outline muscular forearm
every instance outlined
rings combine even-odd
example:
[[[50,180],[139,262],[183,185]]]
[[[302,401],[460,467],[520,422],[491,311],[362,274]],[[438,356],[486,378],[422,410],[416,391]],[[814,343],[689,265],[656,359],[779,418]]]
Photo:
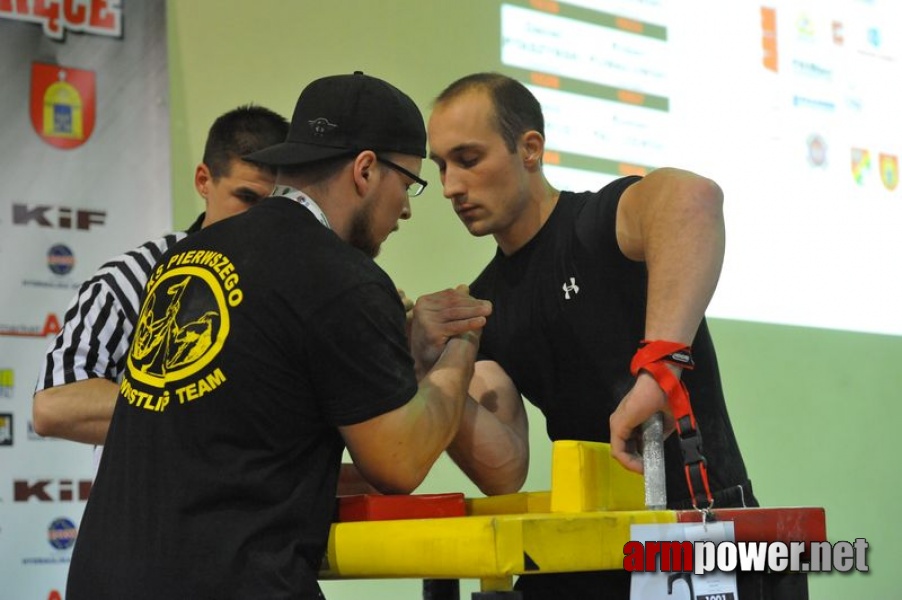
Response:
[[[669,246],[665,241],[656,242],[650,250],[648,265],[649,278],[648,287],[648,302],[646,316],[646,338],[676,341],[691,344],[702,318],[713,295],[720,274],[724,250],[723,224],[712,213],[712,209],[697,210],[694,225],[706,225],[704,229],[687,228],[688,236],[676,238],[675,244]],[[676,249],[681,246],[685,248],[690,259],[677,256],[682,253]]]
[[[448,450],[450,456],[479,488],[486,495],[512,493],[520,489],[527,475],[529,462],[528,421],[523,401],[514,383],[498,363],[490,360],[476,362],[469,390],[469,395],[457,435]]]
[[[35,432],[40,435],[54,437],[91,444],[103,444],[109,427],[118,394],[118,384],[99,377],[41,390],[35,394],[33,401],[33,417]]]
[[[411,404],[410,417],[407,434],[412,450],[407,457],[407,467],[416,485],[409,486],[411,491],[422,482],[432,465],[447,447],[457,433],[463,412],[476,354],[478,335],[468,333],[450,340],[438,361],[420,382],[418,393]]]
[[[409,493],[420,484],[435,461],[447,447],[458,431],[478,345],[478,334],[468,333],[451,339],[435,365],[420,382],[417,393],[407,404],[395,410],[360,424],[344,427],[342,431],[355,464],[367,480],[384,493]]]
[[[478,487],[486,495],[504,494],[517,492],[522,486],[528,472],[529,457],[528,438],[526,434],[526,417],[524,411],[511,423],[500,420],[497,415],[484,407],[470,396],[465,406],[463,417],[457,435],[448,449],[448,454],[461,469]]]
[[[626,190],[618,207],[617,238],[624,255],[635,260],[645,260],[648,272],[647,301],[644,338],[650,340],[664,340],[691,345],[717,283],[723,262],[725,242],[722,192],[715,182],[691,173],[674,169],[659,169]],[[667,411],[666,396],[650,374],[642,373],[610,418],[612,454],[627,468],[641,473],[642,465],[640,457],[631,451],[629,442],[637,435],[638,428],[657,411]],[[668,366],[679,378],[679,368]]]

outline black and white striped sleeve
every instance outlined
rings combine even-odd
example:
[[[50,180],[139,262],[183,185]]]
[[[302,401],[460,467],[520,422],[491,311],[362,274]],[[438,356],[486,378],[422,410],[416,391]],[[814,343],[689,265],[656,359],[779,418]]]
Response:
[[[93,276],[83,284],[67,308],[60,331],[46,352],[35,391],[92,378],[101,378],[118,381],[125,367],[125,362],[140,308],[139,304],[151,272],[161,256],[186,234],[179,232],[149,242],[104,264]]]

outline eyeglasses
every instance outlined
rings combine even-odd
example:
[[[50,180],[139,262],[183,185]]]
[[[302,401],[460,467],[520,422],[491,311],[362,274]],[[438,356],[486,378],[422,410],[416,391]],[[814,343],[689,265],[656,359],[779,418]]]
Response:
[[[377,156],[377,160],[383,163],[390,168],[408,177],[414,181],[414,183],[407,185],[407,193],[408,197],[416,197],[420,195],[428,184],[428,182],[406,169],[395,163],[381,157]]]

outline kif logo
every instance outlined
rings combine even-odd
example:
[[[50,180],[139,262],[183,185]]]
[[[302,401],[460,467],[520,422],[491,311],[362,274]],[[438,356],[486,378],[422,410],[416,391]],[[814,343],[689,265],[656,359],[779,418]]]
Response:
[[[48,144],[66,150],[75,148],[85,143],[91,136],[95,123],[95,74],[90,71],[49,64],[32,63],[31,118],[35,132]]]
[[[10,398],[13,396],[14,386],[14,369],[2,368],[0,371],[0,397]]]
[[[74,481],[70,479],[44,479],[40,480],[13,480],[13,496],[14,502],[29,502],[32,498],[39,502],[61,502],[84,501],[88,499],[92,485],[92,480],[82,480]]]
[[[14,225],[27,226],[33,223],[42,228],[56,228],[70,230],[74,229],[88,231],[94,226],[105,225],[107,213],[103,211],[80,209],[74,209],[70,207],[61,207],[50,205],[38,205],[32,206],[14,203],[12,207],[12,217]]]

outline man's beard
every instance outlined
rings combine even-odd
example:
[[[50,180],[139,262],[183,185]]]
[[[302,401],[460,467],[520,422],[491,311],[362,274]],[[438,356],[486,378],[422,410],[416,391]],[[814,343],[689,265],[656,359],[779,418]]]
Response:
[[[381,244],[377,242],[373,238],[370,226],[371,216],[371,205],[367,203],[364,207],[357,211],[352,218],[348,243],[362,251],[371,258],[375,258],[379,253]]]

